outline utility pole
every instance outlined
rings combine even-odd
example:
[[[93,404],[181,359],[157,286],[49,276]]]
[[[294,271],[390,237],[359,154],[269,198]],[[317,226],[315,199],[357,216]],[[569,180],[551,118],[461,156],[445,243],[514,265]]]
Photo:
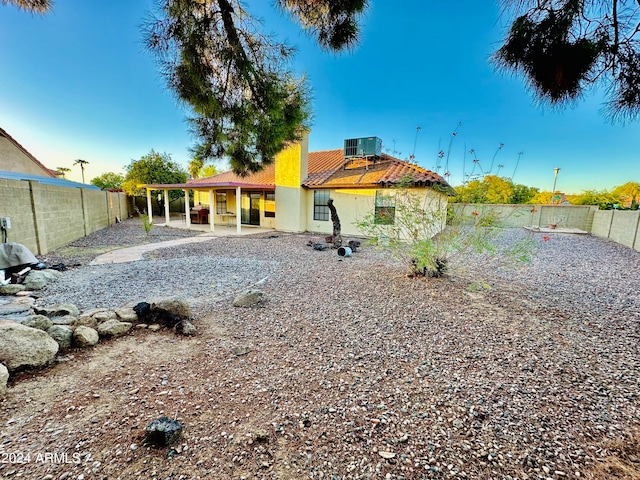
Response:
[[[555,168],[554,170],[555,174],[554,176],[554,180],[551,198],[551,204],[553,205],[555,202],[554,198],[555,196],[556,187],[556,183],[559,171],[560,171],[560,168]]]

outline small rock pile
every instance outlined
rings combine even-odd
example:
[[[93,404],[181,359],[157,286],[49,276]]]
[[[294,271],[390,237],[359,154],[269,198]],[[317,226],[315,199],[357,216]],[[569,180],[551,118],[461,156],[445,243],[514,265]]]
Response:
[[[165,328],[173,328],[178,335],[194,335],[197,329],[190,321],[191,315],[190,306],[185,300],[173,297],[155,300],[150,303],[142,302],[133,307],[124,307],[116,309],[93,309],[82,312],[72,303],[66,303],[40,308],[34,306],[35,299],[32,291],[27,290],[28,285],[40,289],[48,282],[57,280],[61,274],[55,270],[53,274],[45,270],[31,272],[29,276],[42,273],[46,275],[34,275],[38,283],[29,283],[28,277],[24,284],[11,284],[0,287],[0,395],[5,394],[7,381],[10,374],[25,370],[43,367],[52,362],[59,351],[71,348],[86,348],[96,345],[101,339],[117,337],[130,331],[133,327],[155,331]]]

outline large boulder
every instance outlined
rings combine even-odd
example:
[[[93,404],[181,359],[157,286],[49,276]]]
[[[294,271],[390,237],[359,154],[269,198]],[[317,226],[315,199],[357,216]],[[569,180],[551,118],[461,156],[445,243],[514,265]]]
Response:
[[[73,329],[68,326],[64,325],[60,325],[54,324],[46,332],[59,344],[60,348],[70,348],[72,343]]]
[[[113,319],[117,320],[118,318],[115,312],[112,310],[104,308],[97,309],[92,309],[84,312],[77,317],[76,325],[84,325],[89,327],[94,328],[99,324],[109,320]]]
[[[117,310],[115,312],[119,320],[122,321],[135,323],[138,321],[138,317],[135,311],[130,307],[125,307]]]
[[[181,423],[163,416],[153,420],[147,425],[145,435],[145,440],[154,447],[162,447],[170,445],[176,441],[180,436],[184,428]]]
[[[133,324],[129,322],[121,322],[117,320],[109,320],[98,325],[97,330],[100,337],[112,337],[116,336],[121,335],[127,332],[132,328]]]
[[[83,314],[83,315],[77,318],[75,324],[77,326],[86,326],[94,329],[97,327],[98,323],[95,318]]]
[[[14,295],[22,291],[26,290],[25,286],[21,284],[7,284],[9,285],[4,285],[0,286],[0,295]]]
[[[81,313],[78,317],[76,321],[76,325],[81,325],[88,326],[95,329],[98,323],[94,316],[96,313],[106,311],[106,309],[91,309]]]
[[[43,315],[29,315],[19,322],[24,325],[32,328],[36,328],[44,331],[48,330],[54,323],[47,317]]]
[[[236,296],[233,302],[233,306],[238,307],[248,307],[253,306],[261,302],[263,296],[263,292],[256,290],[248,290]]]
[[[47,307],[39,307],[34,309],[36,313],[50,317],[61,317],[69,315],[77,317],[80,313],[76,305],[69,303],[63,303]]]
[[[35,368],[43,366],[52,361],[59,349],[58,343],[45,332],[41,330],[33,328],[11,321],[4,321],[0,320],[0,362],[4,363],[7,368],[10,372],[31,368]]]
[[[0,364],[0,397],[4,396],[6,392],[7,384],[7,383],[9,376],[8,369],[2,364]]]
[[[187,320],[183,320],[174,326],[174,330],[176,334],[187,336],[192,336],[196,334],[196,327],[192,323]]]
[[[73,342],[75,346],[80,347],[86,347],[93,346],[97,344],[99,340],[99,336],[98,332],[94,329],[86,326],[79,326],[74,329],[73,335]]]
[[[174,297],[155,299],[152,303],[140,302],[132,308],[137,316],[139,322],[150,324],[160,324],[165,327],[172,328],[182,321],[190,318],[191,314],[190,305],[186,300]]]
[[[190,305],[186,300],[175,297],[168,297],[154,300],[151,304],[151,312],[167,313],[183,319],[188,319],[191,315]]]
[[[69,315],[65,315],[63,316],[57,316],[51,317],[51,320],[54,325],[63,325],[72,326],[76,324],[77,319],[75,316]]]
[[[111,310],[102,310],[104,311],[96,312],[93,316],[93,317],[96,321],[98,324],[111,320],[117,320],[118,318],[115,312]]]
[[[58,280],[62,275],[62,273],[55,270],[33,270],[27,274],[23,283],[25,289],[30,290],[41,290],[46,285],[51,282]]]
[[[18,316],[26,316],[30,312],[31,308],[29,305],[25,305],[18,303],[13,302],[9,303],[0,302],[0,319],[4,316],[8,317],[9,316],[13,317]]]

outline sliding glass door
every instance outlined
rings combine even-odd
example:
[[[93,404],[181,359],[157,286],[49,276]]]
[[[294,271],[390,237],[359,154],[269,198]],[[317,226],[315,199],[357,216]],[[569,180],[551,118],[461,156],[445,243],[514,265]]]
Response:
[[[248,192],[246,193],[242,193],[241,202],[241,220],[242,224],[260,226],[260,208],[261,192]]]

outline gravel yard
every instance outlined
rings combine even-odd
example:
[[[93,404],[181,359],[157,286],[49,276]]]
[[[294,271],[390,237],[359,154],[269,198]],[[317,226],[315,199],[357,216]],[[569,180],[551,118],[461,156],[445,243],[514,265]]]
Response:
[[[42,291],[39,305],[70,301],[82,308],[123,306],[161,296],[180,295],[190,299],[199,334],[192,338],[177,337],[171,331],[138,331],[87,350],[69,350],[66,360],[42,372],[24,373],[10,380],[9,394],[0,402],[0,453],[31,454],[28,463],[10,463],[0,456],[0,477],[92,479],[403,479],[448,478],[491,479],[640,478],[640,453],[637,440],[640,423],[640,288],[640,253],[591,236],[552,234],[549,241],[533,236],[539,247],[537,258],[519,270],[494,270],[467,260],[464,272],[442,279],[413,279],[385,252],[368,247],[343,260],[332,250],[316,252],[305,244],[318,236],[282,234],[214,238],[206,242],[152,251],[140,262],[89,267],[89,260],[108,249],[148,240],[139,236],[140,226],[128,221],[77,242],[48,256],[51,263],[81,264]],[[162,414],[177,419],[186,426],[181,441],[171,451],[142,445],[145,425]],[[230,303],[236,293],[250,287],[264,291],[266,301],[258,308],[233,308]],[[37,454],[68,452],[68,462],[35,461]],[[156,238],[194,233],[154,228]],[[507,230],[504,241],[527,233]]]

